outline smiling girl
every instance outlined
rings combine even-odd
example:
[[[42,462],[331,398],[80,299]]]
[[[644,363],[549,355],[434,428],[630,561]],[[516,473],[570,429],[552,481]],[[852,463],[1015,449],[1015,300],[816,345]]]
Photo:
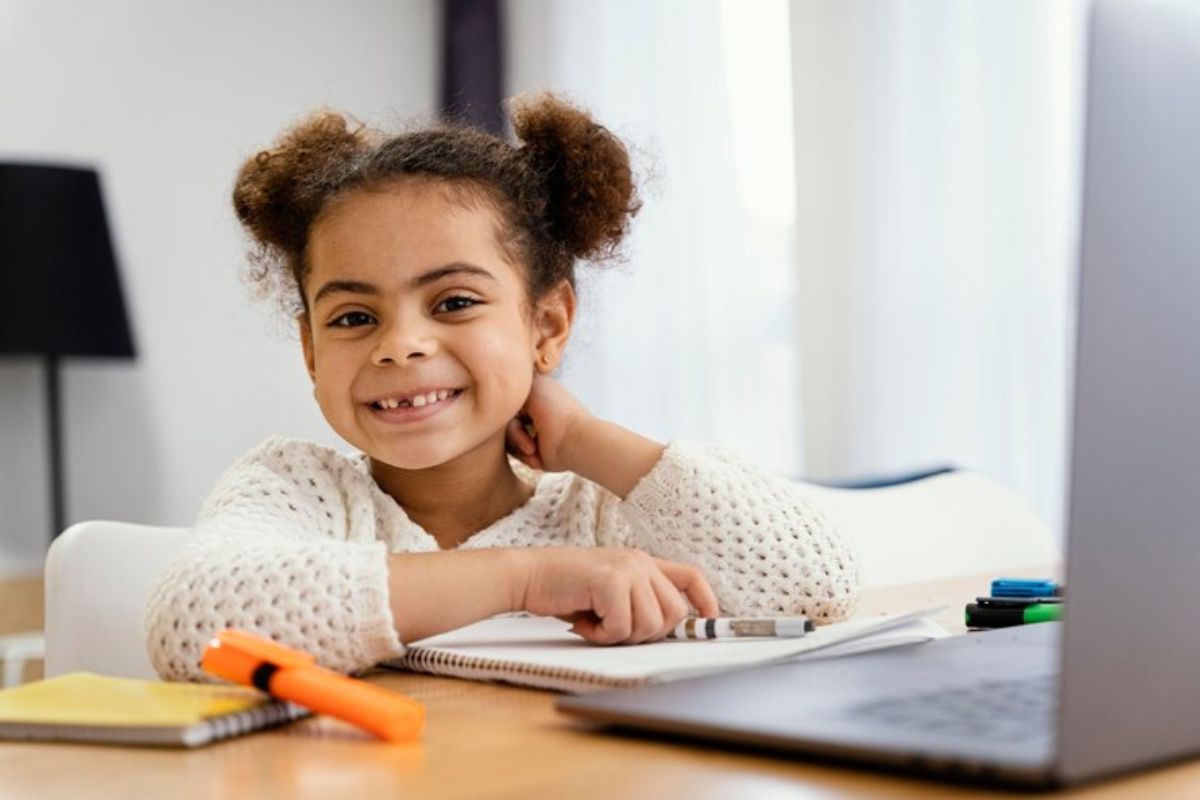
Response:
[[[571,619],[574,632],[596,644],[640,643],[661,638],[688,614],[804,614],[824,622],[844,617],[854,604],[859,574],[847,547],[798,485],[755,468],[721,450],[674,442],[664,445],[594,416],[549,374],[562,360],[576,312],[574,263],[613,255],[639,205],[624,144],[584,112],[550,95],[514,104],[516,146],[476,130],[446,126],[387,137],[326,111],[314,114],[243,165],[232,196],[237,215],[256,242],[256,280],[294,305],[304,359],[321,412],[334,431],[359,452],[351,457],[309,442],[273,437],[236,462],[216,484],[188,538],[153,590],[145,621],[152,664],[164,679],[203,680],[198,663],[207,640],[219,629],[236,626],[310,652],[326,667],[356,673],[402,653],[406,643],[501,613],[519,611]]]

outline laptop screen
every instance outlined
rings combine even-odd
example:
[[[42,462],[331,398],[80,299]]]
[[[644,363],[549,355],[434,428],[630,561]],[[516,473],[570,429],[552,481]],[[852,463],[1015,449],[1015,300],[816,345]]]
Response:
[[[1074,427],[1067,551],[1069,609],[1065,623],[1060,768],[1068,780],[1200,750],[1200,714],[1195,713],[1195,698],[1200,697],[1200,642],[1191,601],[1200,564],[1200,257],[1200,4],[1183,2],[1099,2],[1091,19]]]

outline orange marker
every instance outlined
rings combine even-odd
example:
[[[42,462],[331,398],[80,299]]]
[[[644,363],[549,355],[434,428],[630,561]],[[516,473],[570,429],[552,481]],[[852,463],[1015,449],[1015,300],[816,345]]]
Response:
[[[253,686],[278,699],[296,703],[315,712],[333,716],[365,729],[386,740],[396,742],[416,739],[423,728],[425,713],[421,704],[405,696],[317,666],[314,656],[240,630],[227,629],[217,633],[203,654],[202,667],[206,672],[236,683]]]

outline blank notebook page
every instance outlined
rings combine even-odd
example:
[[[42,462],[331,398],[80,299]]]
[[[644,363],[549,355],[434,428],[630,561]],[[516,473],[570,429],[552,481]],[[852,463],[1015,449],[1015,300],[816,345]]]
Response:
[[[640,645],[596,646],[569,632],[570,624],[554,618],[523,616],[498,617],[412,643],[404,657],[387,662],[387,666],[479,678],[530,677],[556,675],[590,676],[600,688],[676,679],[685,676],[804,657],[829,657],[945,637],[946,631],[925,617],[937,609],[890,617],[881,617],[824,625],[800,638],[773,638],[697,640],[666,640]],[[475,674],[484,664],[500,674],[489,676]],[[547,685],[533,680],[517,680],[531,685]]]

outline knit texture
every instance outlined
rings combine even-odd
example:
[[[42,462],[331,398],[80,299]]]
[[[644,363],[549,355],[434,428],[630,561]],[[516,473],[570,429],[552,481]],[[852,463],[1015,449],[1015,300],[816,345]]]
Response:
[[[145,622],[148,650],[154,668],[164,680],[210,680],[199,668],[202,651],[215,631],[236,626],[313,654],[323,667],[354,674],[403,653],[389,605],[387,553],[438,551],[437,540],[409,519],[401,507],[373,481],[365,454],[349,457],[313,443],[272,437],[228,468],[204,504],[195,525],[151,592]],[[717,596],[723,615],[803,614],[825,623],[845,617],[853,608],[861,579],[851,550],[798,484],[755,468],[724,449],[673,443],[624,500],[574,473],[542,473],[509,458],[515,473],[535,490],[528,502],[467,539],[459,548],[570,546],[632,547],[664,559],[696,565],[703,570]]]

